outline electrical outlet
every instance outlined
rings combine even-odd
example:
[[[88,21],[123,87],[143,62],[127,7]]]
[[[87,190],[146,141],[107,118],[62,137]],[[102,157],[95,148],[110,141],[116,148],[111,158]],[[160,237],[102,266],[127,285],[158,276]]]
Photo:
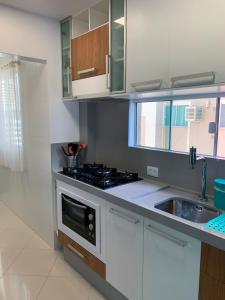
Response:
[[[147,166],[147,174],[148,176],[157,177],[159,176],[159,169],[156,167],[151,166]]]

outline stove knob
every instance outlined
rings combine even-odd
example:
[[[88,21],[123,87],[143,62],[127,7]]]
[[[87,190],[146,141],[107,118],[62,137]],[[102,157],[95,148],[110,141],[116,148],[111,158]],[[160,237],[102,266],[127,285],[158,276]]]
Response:
[[[89,224],[89,230],[92,231],[94,227],[93,224]]]
[[[92,215],[94,214],[89,214],[88,217],[89,220],[92,221],[94,216]]]

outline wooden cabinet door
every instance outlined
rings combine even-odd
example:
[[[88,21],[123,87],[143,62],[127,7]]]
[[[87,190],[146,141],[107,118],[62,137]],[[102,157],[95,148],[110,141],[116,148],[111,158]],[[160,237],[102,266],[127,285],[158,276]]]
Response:
[[[106,280],[130,300],[142,300],[142,269],[143,247],[143,218],[140,216],[116,206],[110,206],[107,216],[106,245]]]
[[[91,77],[104,74],[106,73],[106,57],[109,53],[109,26],[110,25],[106,24],[102,26],[87,33],[76,38],[72,39],[72,80],[79,80],[79,79]],[[79,72],[83,72],[80,74]]]
[[[199,296],[199,300],[225,300],[225,252],[207,244],[202,244],[201,264],[200,287]]]
[[[165,299],[170,300],[198,300],[199,280],[200,262],[201,242],[191,237],[154,222],[147,219],[145,220],[144,239],[144,256],[143,289],[143,300],[161,300]]]

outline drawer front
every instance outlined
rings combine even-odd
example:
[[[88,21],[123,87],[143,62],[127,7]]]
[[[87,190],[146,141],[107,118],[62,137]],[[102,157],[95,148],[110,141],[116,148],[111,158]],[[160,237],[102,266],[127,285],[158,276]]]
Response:
[[[106,265],[92,254],[77,243],[75,242],[65,234],[59,230],[58,233],[58,238],[60,242],[77,256],[85,263],[91,268],[99,275],[103,278],[105,279],[106,277]]]

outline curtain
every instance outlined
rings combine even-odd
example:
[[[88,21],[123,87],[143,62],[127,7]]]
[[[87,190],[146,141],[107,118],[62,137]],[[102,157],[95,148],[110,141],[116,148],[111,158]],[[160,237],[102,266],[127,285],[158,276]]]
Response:
[[[22,120],[21,99],[20,95],[19,74],[19,67],[17,62],[11,62],[6,65],[1,67],[0,68],[0,166],[7,167],[14,171],[23,171],[23,147],[22,124]]]

